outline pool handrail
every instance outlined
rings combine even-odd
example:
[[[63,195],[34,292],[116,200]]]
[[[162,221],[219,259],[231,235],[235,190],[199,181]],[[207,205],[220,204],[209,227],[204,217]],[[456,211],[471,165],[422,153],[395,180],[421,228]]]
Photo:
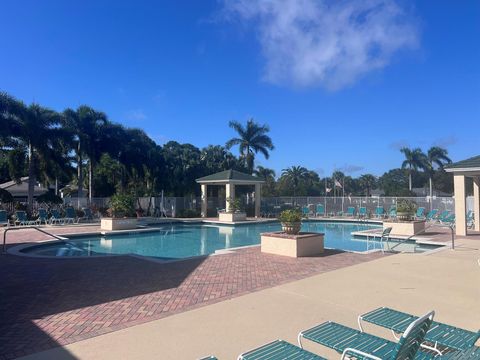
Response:
[[[41,229],[36,226],[25,226],[23,227],[9,227],[4,230],[3,243],[3,249],[2,253],[6,255],[6,236],[8,231],[14,230],[33,229],[34,229],[42,233],[50,236],[56,239],[62,241],[66,239],[48,232]]]

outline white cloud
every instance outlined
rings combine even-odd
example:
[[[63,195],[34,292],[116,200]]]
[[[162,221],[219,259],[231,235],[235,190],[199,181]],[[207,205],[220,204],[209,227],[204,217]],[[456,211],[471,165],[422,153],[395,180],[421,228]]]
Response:
[[[331,90],[337,90],[350,85],[364,75],[374,70],[381,69],[388,65],[393,55],[399,50],[413,48],[418,45],[418,30],[414,19],[393,0],[234,0],[223,0],[222,18],[228,21],[237,20],[247,25],[252,25],[257,34],[265,60],[264,80],[281,85],[291,85],[299,87],[321,86]]]
[[[458,142],[458,138],[454,135],[450,135],[450,136],[439,138],[434,141],[432,145],[432,146],[436,146],[444,148],[447,148],[451,146],[456,144]]]
[[[132,110],[127,113],[127,117],[129,120],[138,121],[145,120],[147,117],[143,110],[141,109],[136,109]]]

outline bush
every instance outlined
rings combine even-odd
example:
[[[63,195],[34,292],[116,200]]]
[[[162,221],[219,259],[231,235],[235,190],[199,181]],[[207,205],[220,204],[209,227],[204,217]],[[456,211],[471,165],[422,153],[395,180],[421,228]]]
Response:
[[[10,192],[4,189],[0,189],[0,201],[3,203],[10,203],[14,201],[14,199]]]
[[[290,210],[285,210],[281,212],[278,218],[280,222],[285,223],[296,223],[301,222],[302,218],[302,215],[300,211],[296,209],[288,209]]]
[[[195,210],[187,209],[183,209],[178,212],[178,217],[183,218],[193,218],[200,217],[200,213]]]
[[[111,216],[116,218],[123,217],[136,217],[134,202],[135,202],[134,198],[130,195],[124,194],[116,194],[111,197],[110,202],[110,209]]]
[[[62,198],[61,198],[57,195],[51,190],[50,190],[45,193],[41,195],[36,198],[37,202],[39,203],[43,202],[43,203],[62,204],[63,202]]]
[[[404,199],[400,200],[399,200],[397,204],[397,212],[400,213],[414,214],[417,208],[417,204],[413,201]]]

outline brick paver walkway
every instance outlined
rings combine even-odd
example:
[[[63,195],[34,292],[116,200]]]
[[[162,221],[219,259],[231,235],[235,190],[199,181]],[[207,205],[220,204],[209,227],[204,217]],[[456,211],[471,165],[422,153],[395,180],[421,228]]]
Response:
[[[328,251],[321,257],[293,259],[284,257],[262,254],[258,247],[239,250],[234,253],[163,264],[128,256],[104,258],[62,259],[29,258],[10,255],[0,255],[0,359],[8,359],[85,339],[94,336],[149,321],[208,304],[298,279],[367,261],[380,257],[379,253],[366,255]]]

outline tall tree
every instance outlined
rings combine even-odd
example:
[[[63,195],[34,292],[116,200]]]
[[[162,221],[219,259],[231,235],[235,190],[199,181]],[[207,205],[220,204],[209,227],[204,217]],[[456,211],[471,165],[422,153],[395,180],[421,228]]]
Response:
[[[406,147],[404,147],[399,150],[404,154],[405,158],[402,164],[402,168],[408,170],[409,184],[409,190],[412,191],[412,175],[413,171],[417,171],[420,169],[425,169],[427,165],[426,155],[422,152],[423,151],[419,148],[410,149]]]
[[[270,130],[268,125],[260,125],[250,118],[245,126],[236,121],[230,121],[229,126],[237,132],[238,136],[231,139],[226,143],[226,148],[229,149],[238,144],[241,157],[244,161],[249,173],[252,174],[254,169],[254,165],[255,153],[261,152],[267,160],[269,157],[269,151],[273,150],[274,146],[270,137],[267,135]]]
[[[370,174],[363,174],[365,175],[361,175],[359,179],[360,185],[365,191],[365,196],[370,196],[371,192],[372,189],[376,186],[377,180],[375,176]]]
[[[293,189],[293,196],[295,197],[297,193],[297,190],[302,182],[306,180],[309,175],[309,171],[304,167],[300,166],[292,166],[290,167],[282,170],[282,178],[283,178],[289,182]]]
[[[451,163],[451,160],[448,155],[448,151],[442,147],[433,146],[428,150],[426,155],[427,159],[427,164],[426,168],[428,172],[429,176],[429,189],[430,197],[434,196],[433,195],[433,179],[435,171],[435,166],[438,166],[439,169],[442,170],[445,164]]]
[[[263,192],[264,196],[273,196],[275,192],[275,177],[276,175],[274,170],[260,166],[257,166],[256,170],[254,170],[254,175],[260,178],[265,180],[265,184],[264,184],[262,192]]]

